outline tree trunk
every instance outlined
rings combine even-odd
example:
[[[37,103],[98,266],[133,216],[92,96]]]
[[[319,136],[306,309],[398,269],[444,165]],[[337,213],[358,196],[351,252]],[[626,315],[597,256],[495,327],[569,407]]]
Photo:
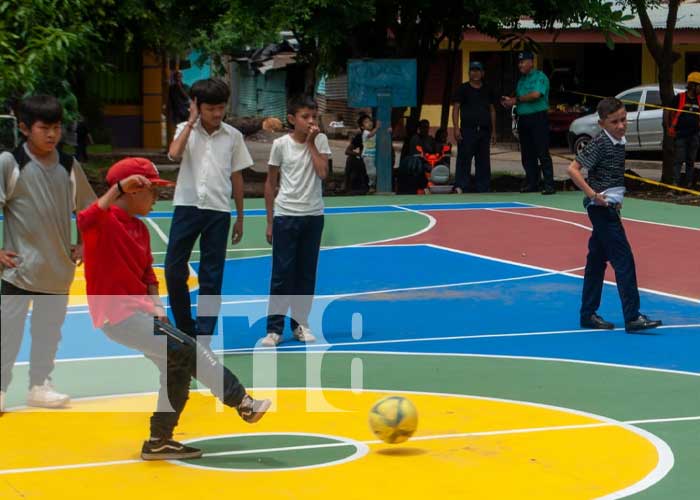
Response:
[[[316,88],[316,83],[317,61],[315,60],[308,63],[304,73],[305,79],[304,92],[305,94],[314,97]]]
[[[454,40],[450,40],[449,47],[449,54],[446,73],[446,78],[443,90],[441,114],[440,128],[447,130],[449,125],[450,105],[452,101],[454,75],[457,64],[457,58],[460,56],[459,45],[461,38],[460,39]]]
[[[670,106],[674,97],[673,84],[673,65],[680,58],[679,54],[673,51],[673,36],[676,24],[679,5],[681,0],[668,0],[668,13],[665,31],[662,44],[658,39],[657,34],[647,12],[647,2],[643,0],[632,0],[639,16],[645,41],[648,48],[659,69],[658,79],[663,106]],[[673,179],[674,143],[665,130],[663,145],[663,159],[662,182],[671,183]]]
[[[658,78],[661,97],[664,106],[671,106],[674,98],[673,79],[673,62],[666,61],[659,66],[659,73]],[[674,170],[675,152],[674,139],[668,135],[667,131],[665,130],[662,148],[662,157],[663,163],[661,180],[665,183],[673,183]]]

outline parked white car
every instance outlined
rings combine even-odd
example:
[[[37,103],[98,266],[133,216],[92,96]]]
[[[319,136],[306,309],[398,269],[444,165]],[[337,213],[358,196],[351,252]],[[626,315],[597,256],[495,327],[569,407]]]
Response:
[[[615,96],[624,101],[633,101],[640,104],[625,103],[627,114],[628,126],[626,136],[628,150],[641,151],[661,151],[664,133],[663,128],[663,110],[649,105],[661,106],[660,90],[658,85],[645,85],[626,90]],[[590,140],[600,132],[597,112],[574,120],[569,127],[568,140],[570,150],[577,154],[584,149]],[[673,89],[677,95],[687,88],[683,85],[676,84]]]

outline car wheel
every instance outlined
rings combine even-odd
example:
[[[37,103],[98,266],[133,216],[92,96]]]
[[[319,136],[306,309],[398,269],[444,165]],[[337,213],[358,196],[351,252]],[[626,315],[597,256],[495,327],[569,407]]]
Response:
[[[573,148],[573,152],[578,155],[580,153],[584,150],[591,140],[591,137],[586,135],[582,135],[577,137],[574,143]]]

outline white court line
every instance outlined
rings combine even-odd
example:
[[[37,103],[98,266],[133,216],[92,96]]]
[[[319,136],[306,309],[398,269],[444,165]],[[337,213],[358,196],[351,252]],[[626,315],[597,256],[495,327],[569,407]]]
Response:
[[[668,223],[655,222],[646,220],[626,217],[622,217],[623,220],[625,220],[647,224],[680,229],[684,229],[694,231],[700,231],[700,228],[698,228],[687,226],[676,225]],[[549,210],[559,211],[577,214],[581,215],[585,217],[586,216],[585,212],[575,210],[551,207],[548,206],[536,205],[533,204],[530,208],[551,209]],[[520,210],[520,207],[516,208]]]
[[[571,273],[567,270],[557,271],[553,269],[527,264],[517,262],[476,253],[452,248],[436,244],[424,244],[427,246],[451,252],[470,256],[492,261],[543,271],[554,272],[558,274],[583,280],[583,276]],[[640,291],[693,303],[700,304],[700,299],[693,298],[647,288],[639,287]],[[616,286],[615,282],[605,280],[604,283],[612,286]]]
[[[253,347],[226,349],[219,351],[225,354],[236,353],[261,352],[292,349],[313,352],[317,349],[325,348],[366,345],[391,344],[401,344],[423,342],[433,342],[495,338],[529,337],[591,333],[602,333],[615,331],[624,332],[624,328],[620,327],[612,330],[586,329],[579,329],[533,332],[469,335],[434,337],[392,339],[330,343],[317,343],[305,345],[292,345],[272,347]],[[667,325],[656,328],[656,330],[675,329],[700,328],[700,324],[686,324],[684,325]]]
[[[588,231],[592,231],[592,228],[588,226],[570,221],[565,220],[556,218],[532,214],[513,212],[508,210],[496,209],[484,209],[487,211],[509,214],[519,216],[548,220],[565,224],[574,226]]]
[[[386,289],[356,292],[351,292],[339,294],[317,295],[313,296],[313,301],[318,301],[371,295],[409,292],[468,286],[508,282],[524,280],[551,276],[564,273],[565,271],[551,271],[543,273],[516,277],[455,283],[434,285],[428,285],[402,288]],[[230,301],[223,301],[221,305],[232,305],[245,304],[264,303],[268,303],[268,298],[255,299]],[[580,270],[584,268],[574,268],[565,272]]]
[[[146,217],[145,219],[148,224],[152,227],[157,234],[166,245],[167,246],[169,242],[169,238],[168,237],[153,219]],[[197,276],[198,274],[190,263],[188,262],[189,271],[193,276]]]
[[[552,276],[584,269],[580,267],[562,271],[550,270],[544,273],[522,276],[489,280],[472,281],[433,285],[428,285],[411,287],[388,289],[373,290],[357,292],[351,292],[339,294],[315,295],[312,301],[319,301],[370,295],[385,294],[431,290],[468,286],[516,281]],[[222,301],[221,305],[257,304],[262,303],[267,303],[269,299],[267,297],[261,298],[244,300]],[[75,311],[70,311],[66,314],[88,314],[87,310],[82,309]],[[401,245],[388,245],[386,246],[377,246],[377,248],[394,248]],[[405,245],[406,247],[419,246],[424,245]],[[248,258],[260,258],[262,255]],[[340,248],[348,248],[346,247],[337,247]]]
[[[368,351],[354,350],[330,351],[315,350],[312,348],[331,347],[340,347],[356,345],[403,343],[476,339],[558,335],[582,333],[599,333],[605,331],[592,329],[571,330],[509,333],[453,336],[449,337],[433,337],[394,339],[340,343],[323,343],[309,344],[306,350],[302,344],[290,345],[279,345],[275,348],[257,347],[212,350],[215,354],[246,353],[276,350],[287,350],[291,354],[343,354],[354,353],[365,354],[437,356],[475,357],[537,360],[542,361],[557,361],[606,366],[685,375],[700,376],[700,373],[639,366],[608,363],[575,359],[522,356],[427,352]],[[141,353],[140,354],[122,355],[55,359],[56,364],[64,363],[87,362],[145,358]],[[687,324],[683,325],[663,325],[656,330],[664,330],[700,328],[700,324]],[[29,365],[29,361],[18,361],[14,366],[24,366]],[[624,331],[624,327],[606,331]]]
[[[700,420],[700,416],[659,418],[644,420],[621,421],[579,410],[532,402],[462,394],[448,394],[422,391],[384,390],[376,389],[369,392],[385,392],[439,396],[447,396],[488,401],[505,402],[553,410],[599,420],[599,422],[584,424],[483,431],[412,437],[412,441],[421,441],[533,433],[538,432],[554,432],[612,427],[619,427],[634,433],[650,442],[656,448],[659,458],[656,467],[644,478],[633,485],[604,497],[608,499],[619,498],[644,490],[664,478],[674,465],[674,455],[668,444],[653,434],[634,426],[649,423],[669,423]],[[0,475],[43,472],[72,469],[90,468],[143,463],[144,461],[136,459],[101,462],[0,470]],[[331,443],[297,447],[282,447],[257,450],[246,450],[242,453],[236,451],[210,454],[204,456],[220,456],[281,451],[281,452],[299,449],[330,448]],[[271,388],[277,390],[333,390],[347,392],[352,390],[345,388]],[[379,440],[354,441],[359,444],[381,444]],[[345,442],[331,444],[337,446],[348,446],[352,442],[346,438]],[[268,389],[258,388],[262,391]],[[89,400],[94,398],[83,398]]]

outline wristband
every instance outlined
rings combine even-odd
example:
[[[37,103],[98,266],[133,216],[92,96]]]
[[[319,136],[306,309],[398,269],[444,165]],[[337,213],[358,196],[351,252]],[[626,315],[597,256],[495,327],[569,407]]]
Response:
[[[117,185],[118,190],[120,194],[125,194],[125,192],[122,187],[121,185],[121,181],[117,181],[116,185]]]

